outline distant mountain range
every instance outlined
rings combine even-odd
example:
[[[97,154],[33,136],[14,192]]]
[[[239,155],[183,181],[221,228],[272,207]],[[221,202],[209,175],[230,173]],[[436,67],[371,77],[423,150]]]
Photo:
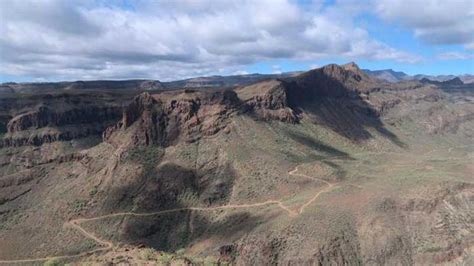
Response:
[[[248,85],[262,80],[271,79],[284,79],[296,76],[304,72],[302,71],[297,71],[293,72],[287,72],[279,74],[258,74],[258,73],[242,75],[222,76],[217,76],[199,77],[181,80],[166,82],[162,82],[163,86],[170,89],[183,88],[214,87],[227,87]],[[399,81],[416,80],[421,81],[424,83],[457,85],[472,83],[474,83],[474,75],[467,74],[458,76],[452,75],[439,75],[437,76],[420,74],[412,76],[400,71],[395,71],[391,69],[379,70],[373,70],[363,69],[362,71],[374,78],[392,83],[401,82]]]
[[[244,86],[265,80],[276,79],[289,80],[303,73],[303,71],[296,71],[277,74],[260,74],[256,73],[252,74],[224,76],[216,76],[198,77],[180,80],[165,82],[161,82],[157,80],[109,80],[75,81],[53,82],[27,83],[19,83],[9,82],[0,84],[0,93],[7,94],[18,92],[37,92],[39,88],[42,92],[60,90],[95,90],[99,89],[128,90],[132,89],[141,90],[185,89],[200,88],[218,88]],[[395,71],[391,69],[377,70],[360,69],[357,67],[358,72],[366,74],[372,78],[391,83],[396,83],[402,81],[419,81],[423,83],[429,83],[437,85],[461,85],[470,83],[474,84],[474,75],[467,74],[458,76],[452,75],[442,75],[434,76],[421,74],[412,76],[400,71]],[[356,66],[353,62],[345,65],[347,67]]]
[[[438,76],[430,75],[426,75],[420,74],[412,76],[400,71],[395,71],[391,69],[379,70],[373,70],[363,69],[364,72],[373,77],[393,83],[406,80],[418,80],[422,81],[423,80],[427,81],[427,80],[435,82],[443,82],[451,80],[458,78],[465,84],[474,83],[474,75],[467,74],[458,76],[452,75],[436,75]]]
[[[257,74],[259,73],[241,75],[221,76],[217,76],[199,77],[167,82],[161,82],[165,87],[170,89],[183,88],[211,87],[224,87],[239,86],[251,84],[262,80],[280,78],[286,78],[295,76],[303,72],[286,72],[279,74]]]

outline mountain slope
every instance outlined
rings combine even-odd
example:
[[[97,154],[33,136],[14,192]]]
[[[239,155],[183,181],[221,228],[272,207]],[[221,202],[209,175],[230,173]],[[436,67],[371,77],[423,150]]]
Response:
[[[474,187],[471,181],[474,127],[474,109],[471,90],[444,91],[435,85],[416,82],[392,84],[378,81],[365,74],[354,63],[341,66],[330,65],[286,79],[267,80],[233,89],[156,91],[149,93],[121,93],[98,96],[78,95],[76,99],[102,106],[113,104],[124,105],[123,111],[106,123],[101,140],[97,135],[21,145],[6,145],[0,149],[0,262],[10,263],[14,260],[33,259],[46,260],[53,255],[63,262],[158,263],[162,255],[149,249],[174,253],[183,260],[198,264],[205,257],[241,265],[302,264],[404,264],[472,263],[472,202]],[[45,99],[35,97],[18,100],[11,108],[4,107],[8,125],[19,124],[14,134],[36,135],[26,123],[14,123]],[[39,120],[44,116],[32,115],[28,124],[40,129],[46,124],[53,128],[61,128],[60,119]],[[65,117],[70,107],[64,96],[53,96],[68,108],[55,108],[56,117]],[[69,119],[72,126],[83,127],[76,119]],[[119,258],[129,250],[130,258]],[[96,123],[85,118],[84,123]]]
[[[460,86],[464,85],[463,81],[460,78],[456,77],[455,78],[444,81],[435,81],[425,78],[421,79],[420,82],[425,83],[433,84],[438,85],[445,85]]]
[[[378,79],[383,80],[394,83],[397,82],[408,79],[409,77],[410,76],[405,73],[400,71],[395,71],[391,69],[379,70],[372,70],[364,69],[363,71],[367,73],[369,75],[373,77]]]

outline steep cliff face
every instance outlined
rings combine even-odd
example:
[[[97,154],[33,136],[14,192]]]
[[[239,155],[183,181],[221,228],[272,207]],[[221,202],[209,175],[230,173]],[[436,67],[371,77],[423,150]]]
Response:
[[[287,82],[279,80],[270,80],[261,82],[252,85],[237,89],[238,97],[243,100],[249,112],[253,114],[257,119],[268,120],[277,120],[285,122],[294,123],[298,122],[298,118],[294,110],[289,107],[288,98],[288,86]]]
[[[74,107],[68,110],[58,111],[46,106],[40,106],[36,110],[27,112],[19,115],[10,120],[7,125],[7,129],[8,133],[13,133],[29,129],[36,129],[49,126],[52,127],[76,124],[98,123],[116,119],[121,110],[120,106],[102,106]]]
[[[148,93],[143,93],[134,98],[130,105],[124,109],[122,119],[114,126],[107,129],[103,135],[105,141],[115,144],[152,145],[167,146],[172,144],[181,139],[188,142],[192,142],[202,137],[215,134],[226,127],[229,122],[228,117],[233,113],[237,111],[240,103],[235,92],[231,91],[205,92],[186,91],[175,94],[163,94],[151,95]]]
[[[72,95],[54,94],[38,97],[31,97],[24,99],[18,98],[4,99],[9,104],[0,110],[1,123],[4,133],[0,142],[0,146],[8,146],[39,145],[56,141],[69,140],[91,136],[100,136],[105,128],[113,124],[120,118],[122,111],[121,101],[115,102],[110,102],[107,95],[97,94],[84,95],[78,94]]]

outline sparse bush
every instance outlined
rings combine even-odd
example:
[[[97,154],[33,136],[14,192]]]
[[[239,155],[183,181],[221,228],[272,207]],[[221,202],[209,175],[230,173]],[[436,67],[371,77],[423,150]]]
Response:
[[[161,254],[157,257],[157,261],[162,264],[167,264],[171,262],[173,260],[174,256],[172,254],[166,253],[162,252],[164,253],[159,253]]]
[[[129,150],[126,154],[123,159],[125,161],[130,161],[140,163],[144,165],[146,167],[152,165],[156,165],[164,154],[164,152],[162,148],[155,146],[151,146],[147,147],[135,147]]]
[[[93,187],[89,192],[89,194],[91,197],[95,195],[96,193],[97,195],[97,187]]]
[[[84,210],[87,204],[87,201],[85,200],[76,200],[70,204],[70,206],[73,210],[75,212],[79,212],[83,210],[83,208]]]
[[[215,257],[211,256],[207,256],[204,260],[204,266],[212,266],[217,265],[219,264],[217,259]]]
[[[185,192],[178,195],[178,202],[185,206],[195,206],[199,201],[199,199],[196,193],[190,190],[186,190]]]
[[[181,256],[183,256],[186,250],[183,248],[176,250],[176,255]]]
[[[57,266],[61,265],[61,264],[58,259],[50,259],[46,261],[45,261],[43,265],[46,266]]]
[[[140,251],[140,255],[141,259],[146,260],[155,260],[156,258],[155,254],[155,250],[151,248],[146,248]]]

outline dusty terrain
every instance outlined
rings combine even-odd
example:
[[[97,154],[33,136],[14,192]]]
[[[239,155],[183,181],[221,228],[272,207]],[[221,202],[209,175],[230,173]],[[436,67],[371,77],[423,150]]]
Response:
[[[143,93],[139,90],[104,91],[98,90],[48,92],[41,96],[29,92],[4,95],[1,100],[0,199],[0,264],[78,263],[195,264],[230,263],[240,265],[301,264],[306,265],[323,264],[405,265],[422,264],[474,264],[473,204],[474,194],[474,90],[467,86],[429,84],[415,81],[388,83],[373,79],[352,64],[341,66],[331,65],[295,76],[224,89],[154,90]]]

